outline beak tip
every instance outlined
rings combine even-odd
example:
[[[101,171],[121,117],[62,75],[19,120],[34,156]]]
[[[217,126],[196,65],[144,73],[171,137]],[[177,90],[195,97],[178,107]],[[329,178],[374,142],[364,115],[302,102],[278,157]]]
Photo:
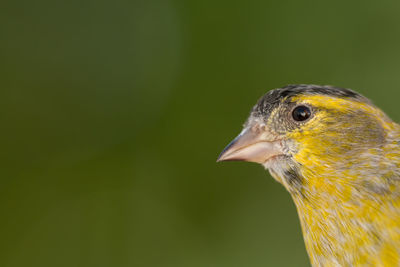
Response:
[[[217,159],[216,162],[220,162],[233,161],[246,161],[246,160],[239,157],[234,156],[229,153],[225,153],[225,151],[221,153]]]
[[[235,144],[238,139],[238,137],[237,137],[227,145],[219,155],[216,161],[217,162],[228,161],[234,159],[229,155],[231,154],[233,145]]]
[[[225,161],[224,156],[224,152],[222,152],[218,157],[216,161],[216,162],[220,162]]]

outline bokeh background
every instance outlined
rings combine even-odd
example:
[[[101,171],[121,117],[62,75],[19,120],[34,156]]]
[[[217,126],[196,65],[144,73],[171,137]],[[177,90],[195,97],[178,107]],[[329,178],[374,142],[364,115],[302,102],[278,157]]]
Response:
[[[309,0],[257,1],[118,0],[20,1],[4,0],[0,9],[0,141],[0,267],[33,266],[112,266],[237,267],[260,266],[309,266],[295,209],[288,193],[258,165],[246,163],[215,163],[216,157],[226,144],[238,133],[252,106],[261,95],[271,89],[292,83],[328,84],[352,88],[371,98],[393,118],[400,121],[398,100],[400,96],[400,1],[313,1]]]

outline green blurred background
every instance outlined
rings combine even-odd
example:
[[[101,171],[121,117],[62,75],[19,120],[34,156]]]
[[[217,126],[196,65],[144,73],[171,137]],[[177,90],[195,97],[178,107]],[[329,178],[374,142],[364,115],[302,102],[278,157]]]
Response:
[[[0,213],[0,266],[146,266],[202,267],[207,266],[309,266],[295,209],[288,193],[259,166],[247,163],[215,163],[216,157],[226,144],[238,133],[252,106],[261,95],[271,89],[291,83],[328,84],[352,88],[371,98],[393,118],[399,121],[398,105],[400,77],[400,1],[298,1],[244,1],[124,0],[16,1],[4,0],[0,10],[0,120],[1,124]]]

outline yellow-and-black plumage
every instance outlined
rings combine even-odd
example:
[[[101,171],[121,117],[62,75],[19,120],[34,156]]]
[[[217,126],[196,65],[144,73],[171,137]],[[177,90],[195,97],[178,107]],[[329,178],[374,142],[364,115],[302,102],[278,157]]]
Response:
[[[308,253],[313,266],[400,266],[400,126],[394,122],[366,98],[351,90],[328,86],[306,85],[290,85],[283,88],[272,90],[262,97],[254,107],[241,133],[221,154],[219,160],[242,160],[260,163],[268,169],[273,177],[289,191],[296,205],[298,212]]]

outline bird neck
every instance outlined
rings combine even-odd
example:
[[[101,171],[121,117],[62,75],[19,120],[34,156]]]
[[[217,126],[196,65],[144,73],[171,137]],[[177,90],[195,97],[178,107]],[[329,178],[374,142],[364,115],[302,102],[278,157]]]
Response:
[[[382,262],[386,266],[398,266],[400,261],[400,147],[397,141],[391,141],[381,148],[362,153],[353,162],[346,162],[346,167],[341,168],[337,165],[329,169],[330,165],[320,166],[310,166],[300,169],[303,176],[300,188],[290,191],[297,208],[308,253],[313,266],[347,266],[371,264],[373,266],[381,266]],[[317,172],[314,168],[320,168]]]

